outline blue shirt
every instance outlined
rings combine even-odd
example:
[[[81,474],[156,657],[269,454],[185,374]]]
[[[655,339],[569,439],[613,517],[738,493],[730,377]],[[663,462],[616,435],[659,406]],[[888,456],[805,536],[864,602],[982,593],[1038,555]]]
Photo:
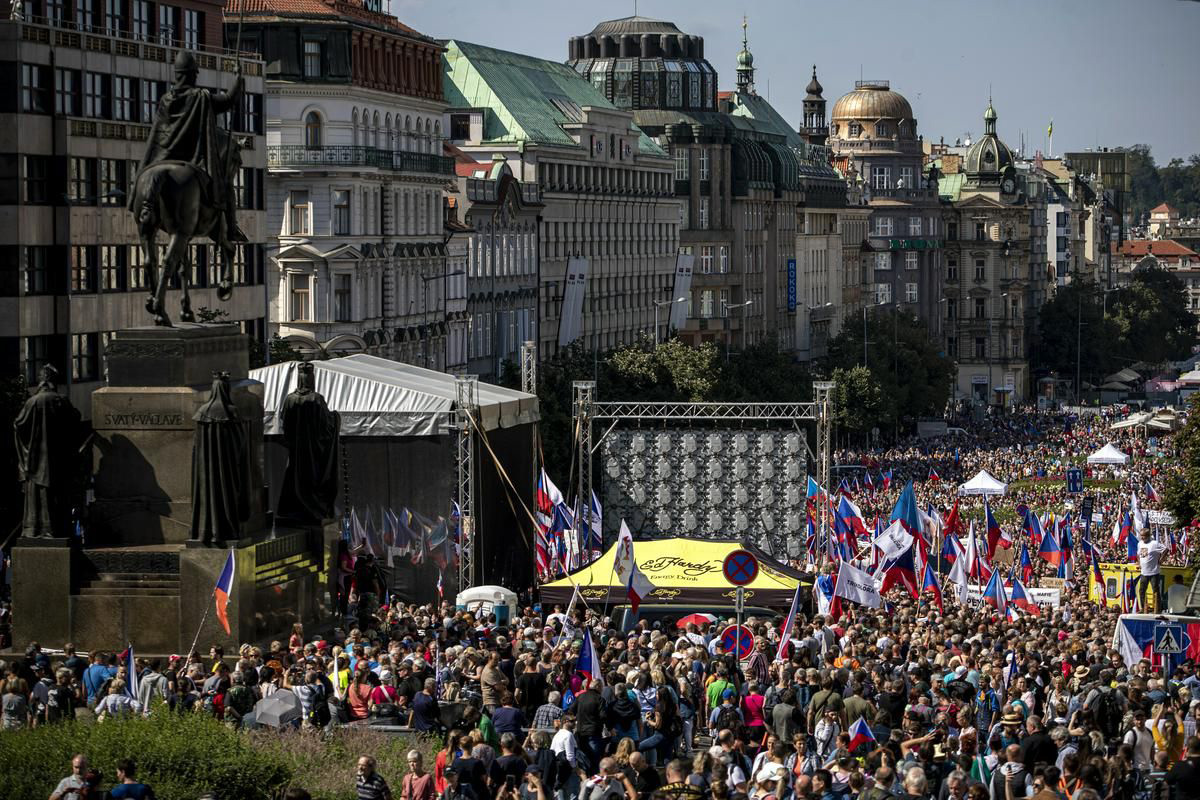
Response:
[[[498,734],[508,733],[519,734],[526,722],[520,709],[513,707],[499,706],[492,713],[492,722]]]
[[[115,800],[121,800],[127,798],[130,800],[153,800],[155,797],[153,790],[147,785],[139,783],[135,783],[127,784],[123,783],[119,784],[109,791],[109,796]]]
[[[100,664],[94,664],[84,671],[83,681],[87,692],[87,696],[89,701],[95,700],[100,689],[108,678],[116,676],[116,670],[107,666]]]

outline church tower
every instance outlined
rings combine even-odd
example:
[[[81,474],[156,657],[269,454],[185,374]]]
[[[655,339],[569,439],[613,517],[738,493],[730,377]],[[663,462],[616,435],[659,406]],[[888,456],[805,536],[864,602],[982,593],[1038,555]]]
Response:
[[[754,86],[754,77],[753,56],[748,48],[747,31],[748,24],[746,17],[743,17],[743,46],[737,57],[736,77],[737,89],[738,93],[756,94]]]
[[[801,134],[809,144],[818,145],[825,145],[828,135],[828,128],[826,122],[826,102],[823,96],[823,88],[817,78],[816,66],[814,63],[811,81],[806,88],[807,93],[803,103],[803,124],[800,130]]]

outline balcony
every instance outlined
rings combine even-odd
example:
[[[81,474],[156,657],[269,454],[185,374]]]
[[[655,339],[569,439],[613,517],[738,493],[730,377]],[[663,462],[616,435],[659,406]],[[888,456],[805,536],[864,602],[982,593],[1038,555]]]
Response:
[[[436,154],[405,151],[394,151],[365,146],[339,145],[316,147],[309,147],[302,145],[276,145],[267,148],[267,168],[294,167],[372,167],[400,172],[454,175],[454,163],[452,158]]]
[[[927,200],[936,199],[936,191],[928,188],[871,188],[867,190],[871,199],[886,198],[904,200]]]

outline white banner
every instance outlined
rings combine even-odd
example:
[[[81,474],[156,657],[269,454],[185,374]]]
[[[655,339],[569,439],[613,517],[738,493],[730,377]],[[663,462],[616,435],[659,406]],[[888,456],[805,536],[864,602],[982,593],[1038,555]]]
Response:
[[[835,595],[867,607],[880,608],[882,601],[874,577],[868,573],[851,565],[843,560],[840,565],[835,590]]]
[[[668,328],[672,330],[680,330],[686,325],[688,305],[686,298],[690,295],[695,256],[688,254],[678,254],[676,264],[673,290],[670,299],[674,301],[684,297],[684,302],[672,302],[668,323]]]
[[[909,549],[913,543],[913,537],[905,531],[898,520],[891,523],[873,542],[874,546],[878,548],[885,558],[894,558]]]
[[[1056,607],[1060,605],[1062,593],[1060,589],[1052,589],[1037,587],[1026,587],[1025,591],[1031,601],[1040,606]],[[968,601],[975,604],[982,599],[983,587],[971,584],[968,588]],[[1011,601],[1012,593],[1012,587],[1005,587],[1006,595]]]
[[[580,337],[582,330],[582,312],[586,286],[589,261],[583,258],[571,258],[568,262],[560,317],[559,346],[563,348]]]
[[[1142,513],[1144,514],[1148,523],[1152,525],[1163,525],[1172,526],[1176,524],[1176,520],[1170,512],[1161,510],[1144,510]]]

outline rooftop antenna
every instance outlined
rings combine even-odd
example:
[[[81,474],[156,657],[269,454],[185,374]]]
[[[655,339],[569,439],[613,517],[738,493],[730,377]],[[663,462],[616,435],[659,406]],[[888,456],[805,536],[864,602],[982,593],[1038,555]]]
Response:
[[[638,16],[638,0],[634,0],[634,17]]]

